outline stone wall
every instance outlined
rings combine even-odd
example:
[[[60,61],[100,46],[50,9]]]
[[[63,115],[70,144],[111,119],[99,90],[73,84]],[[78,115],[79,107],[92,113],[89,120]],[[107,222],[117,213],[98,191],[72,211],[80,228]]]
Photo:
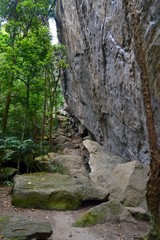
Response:
[[[125,0],[66,0],[57,0],[57,23],[60,41],[67,46],[69,67],[65,75],[63,84],[65,97],[71,111],[89,131],[93,134],[97,141],[107,147],[114,153],[128,159],[134,160],[138,159],[145,163],[149,163],[149,154],[146,125],[143,101],[141,90],[140,74],[135,52],[132,27],[130,23],[130,15],[125,5]],[[150,85],[155,113],[155,118],[158,137],[160,141],[160,78],[159,74],[160,68],[160,0],[150,0],[141,1],[135,0],[135,4],[140,16],[144,47],[146,54],[146,59],[148,71],[150,79]]]

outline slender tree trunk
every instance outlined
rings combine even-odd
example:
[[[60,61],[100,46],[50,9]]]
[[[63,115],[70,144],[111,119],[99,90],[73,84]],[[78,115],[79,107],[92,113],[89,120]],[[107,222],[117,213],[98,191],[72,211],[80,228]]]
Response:
[[[17,172],[19,173],[20,172],[20,168],[21,156],[21,146],[18,152],[18,156],[17,167]]]
[[[49,125],[49,148],[51,151],[52,143],[52,137],[53,123],[53,109],[51,109],[50,112]]]
[[[26,132],[28,136],[29,134],[29,115],[28,117],[29,113],[29,96],[30,90],[29,79],[26,84],[25,82],[26,86],[26,108],[23,127],[22,131],[21,142],[22,144],[24,140],[24,138]]]
[[[154,116],[152,107],[151,102],[151,97],[149,85],[149,77],[146,64],[145,57],[145,53],[142,40],[142,33],[140,25],[140,19],[136,10],[133,0],[124,0],[128,11],[131,17],[131,23],[134,37],[135,51],[136,59],[139,66],[142,86],[142,90],[145,109],[147,127],[148,131],[148,135],[150,150],[150,174],[149,179],[147,183],[147,191],[146,198],[148,207],[151,217],[151,229],[149,233],[145,239],[152,240],[160,240],[160,155],[157,142],[156,129],[155,130]]]
[[[29,99],[30,95],[29,97],[30,93],[30,85],[28,80],[26,87],[27,87],[26,92],[26,127],[27,135],[29,135]]]
[[[42,123],[41,138],[41,146],[43,146],[43,143],[45,132],[46,116],[47,102],[47,86],[46,88],[47,83],[46,78],[46,73],[45,75],[45,90],[43,91],[45,91],[44,95],[43,108],[43,112]]]
[[[37,112],[35,108],[34,110],[34,114],[32,122],[32,138],[35,140],[33,141],[37,141],[38,135],[37,120]]]
[[[6,98],[6,102],[5,109],[2,121],[2,132],[5,133],[7,128],[8,117],[9,111],[11,100],[11,92],[9,92]]]
[[[43,105],[43,113],[42,124],[42,128],[41,139],[42,143],[44,138],[45,133],[45,129],[46,119],[46,106],[47,100],[46,102],[46,97],[45,97]]]

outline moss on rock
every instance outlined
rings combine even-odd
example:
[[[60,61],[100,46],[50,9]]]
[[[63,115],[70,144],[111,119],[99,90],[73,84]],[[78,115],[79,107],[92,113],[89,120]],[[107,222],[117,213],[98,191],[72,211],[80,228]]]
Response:
[[[107,221],[112,220],[118,221],[120,218],[121,213],[123,212],[124,208],[121,204],[114,201],[110,201],[106,203],[103,203],[91,209],[79,217],[74,224],[74,226],[81,227],[93,226],[94,225],[103,223]]]
[[[92,186],[90,182],[84,182],[77,178],[72,177],[67,175],[63,175],[56,173],[35,173],[31,174],[17,175],[15,178],[15,183],[14,190],[12,196],[12,204],[17,207],[26,208],[34,208],[56,210],[72,210],[76,209],[80,207],[82,201],[94,199],[100,200],[105,199],[106,195],[101,189],[96,189],[96,187]]]

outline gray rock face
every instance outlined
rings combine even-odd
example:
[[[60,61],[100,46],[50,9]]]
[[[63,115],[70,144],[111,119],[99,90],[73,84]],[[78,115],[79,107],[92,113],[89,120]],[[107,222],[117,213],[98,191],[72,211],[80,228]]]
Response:
[[[0,217],[0,232],[2,239],[14,239],[18,240],[33,239],[45,239],[49,238],[52,234],[52,229],[49,223],[47,222],[34,220],[29,218],[15,215],[16,216],[2,215]]]
[[[70,109],[73,113],[80,121],[94,136],[98,142],[107,146],[112,152],[129,159],[134,160],[140,159],[142,162],[149,163],[149,154],[147,133],[143,102],[141,91],[141,85],[139,68],[135,54],[132,28],[130,22],[130,15],[127,11],[124,0],[114,0],[110,1],[98,0],[78,0],[74,1],[70,0],[59,0],[57,3],[57,24],[59,29],[61,42],[67,45],[68,53],[69,68],[66,73],[63,85],[66,99]],[[160,110],[160,79],[159,75],[160,61],[160,36],[159,32],[160,16],[160,0],[154,0],[152,1],[135,1],[136,7],[140,15],[143,40],[146,55],[146,59],[150,82],[151,92],[153,96],[153,102],[155,110],[155,118],[159,142],[160,144],[160,121],[158,121],[158,117]]]

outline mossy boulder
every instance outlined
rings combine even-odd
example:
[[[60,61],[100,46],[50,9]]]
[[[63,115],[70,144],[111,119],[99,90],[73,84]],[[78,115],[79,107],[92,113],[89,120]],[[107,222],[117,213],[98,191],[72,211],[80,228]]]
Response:
[[[148,221],[149,219],[149,217],[147,213],[144,209],[141,208],[125,207],[120,203],[114,200],[110,200],[110,201],[101,204],[97,206],[92,208],[86,212],[79,216],[79,218],[75,221],[74,226],[79,227],[84,227],[93,226],[97,224],[102,224],[108,221],[113,221],[124,222],[122,221],[129,222],[135,222],[135,220]]]
[[[103,203],[91,209],[84,213],[78,218],[74,224],[74,226],[79,227],[83,227],[92,226],[97,224],[101,224],[105,222],[110,220],[115,221],[119,221],[120,219],[120,217],[124,210],[124,207],[119,203],[115,201],[108,201],[110,202]]]
[[[107,195],[104,191],[100,188],[95,187],[90,181],[81,181],[80,179],[72,177],[68,175],[63,175],[56,173],[45,173],[36,173],[20,175],[17,175],[14,179],[15,184],[12,196],[12,204],[17,207],[26,208],[37,208],[41,209],[62,210],[71,210],[79,208],[81,204],[81,202],[91,200],[105,200]]]
[[[45,239],[49,238],[52,234],[52,229],[49,223],[45,221],[40,221],[36,219],[34,220],[28,217],[24,217],[16,215],[15,216],[5,215],[1,215],[0,218],[0,232],[2,239],[12,239],[16,240],[35,239]]]

